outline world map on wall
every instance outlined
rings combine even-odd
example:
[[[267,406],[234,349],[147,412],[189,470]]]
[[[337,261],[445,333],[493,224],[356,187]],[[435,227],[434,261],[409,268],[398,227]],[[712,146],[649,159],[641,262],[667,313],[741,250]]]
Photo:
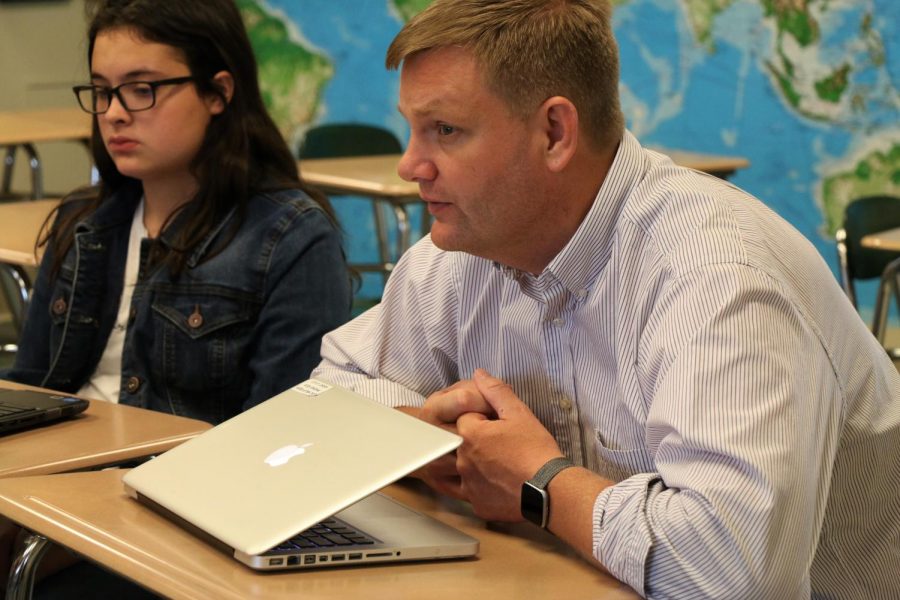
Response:
[[[900,194],[900,4],[895,0],[614,0],[613,26],[620,46],[622,103],[630,130],[646,145],[746,157],[752,166],[735,174],[731,181],[763,200],[809,238],[829,262],[834,263],[833,233],[840,225],[844,208],[851,199],[873,194]],[[385,49],[404,23],[431,2],[422,0],[238,0],[257,55],[266,102],[286,138],[296,148],[310,124],[349,121],[385,125],[404,140],[408,129],[396,110],[398,75],[383,68]],[[350,255],[374,251],[374,235],[365,210],[344,214],[336,207],[347,231]]]

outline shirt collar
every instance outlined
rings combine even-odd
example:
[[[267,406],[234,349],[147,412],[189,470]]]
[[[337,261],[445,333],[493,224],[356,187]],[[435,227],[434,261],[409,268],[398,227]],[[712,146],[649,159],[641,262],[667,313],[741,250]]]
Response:
[[[138,185],[125,185],[100,204],[96,211],[83,221],[77,225],[76,232],[85,232],[92,233],[98,230],[122,225],[131,222],[138,204],[143,198],[142,188]],[[236,213],[236,207],[232,207],[210,231],[207,235],[192,251],[187,262],[188,267],[195,267],[208,251],[212,243],[226,226]],[[188,205],[175,216],[173,221],[160,235],[158,239],[163,245],[169,248],[173,247],[177,234],[190,217],[192,207]]]
[[[507,266],[494,263],[496,268],[507,277],[521,283],[523,279],[536,279],[537,288],[544,288],[553,280],[560,281],[573,295],[583,297],[606,266],[610,256],[617,223],[626,201],[649,168],[649,161],[637,139],[626,130],[612,164],[587,214],[573,236],[537,278]]]

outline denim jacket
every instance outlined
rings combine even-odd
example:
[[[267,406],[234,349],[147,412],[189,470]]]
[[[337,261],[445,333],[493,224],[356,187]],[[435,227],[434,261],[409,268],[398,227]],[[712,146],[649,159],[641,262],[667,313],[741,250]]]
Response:
[[[145,269],[149,240],[142,242],[140,274],[133,294],[121,365],[121,403],[219,423],[305,379],[318,361],[322,335],[348,320],[352,293],[338,231],[313,201],[297,189],[256,195],[249,203],[244,223],[224,249],[204,260],[229,231],[229,222],[237,216],[232,210],[192,252],[180,277],[175,280],[166,266]],[[49,280],[49,250],[39,270],[14,366],[5,376],[16,381],[74,393],[91,377],[100,359],[115,321],[122,292],[130,226],[141,191],[122,189],[76,226],[75,241],[54,281]],[[165,244],[171,240],[180,222],[177,218],[159,238]]]

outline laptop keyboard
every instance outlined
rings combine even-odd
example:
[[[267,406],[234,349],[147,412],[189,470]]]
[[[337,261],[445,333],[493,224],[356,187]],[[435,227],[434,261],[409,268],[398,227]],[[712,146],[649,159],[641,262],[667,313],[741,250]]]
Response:
[[[289,540],[278,545],[268,552],[278,552],[340,547],[354,545],[367,545],[376,543],[375,539],[335,517],[327,519],[295,536]]]

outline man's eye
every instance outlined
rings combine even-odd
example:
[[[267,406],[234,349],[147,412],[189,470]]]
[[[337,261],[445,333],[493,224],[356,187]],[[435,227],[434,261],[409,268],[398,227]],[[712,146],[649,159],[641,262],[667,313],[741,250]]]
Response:
[[[438,129],[439,135],[444,136],[449,136],[456,132],[456,128],[452,126],[444,124],[438,124]]]

